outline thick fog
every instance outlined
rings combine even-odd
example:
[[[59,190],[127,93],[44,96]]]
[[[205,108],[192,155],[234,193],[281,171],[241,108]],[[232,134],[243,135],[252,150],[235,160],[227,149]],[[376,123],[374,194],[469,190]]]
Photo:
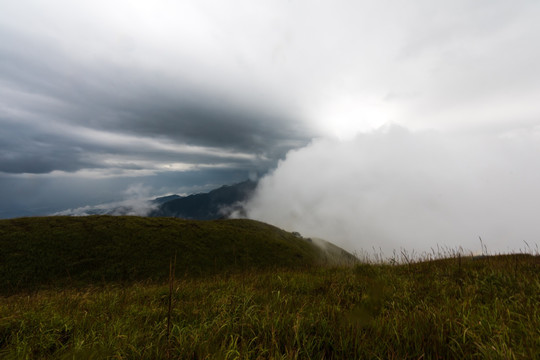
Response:
[[[427,252],[457,251],[461,247],[464,251],[481,252],[480,236],[489,253],[506,252],[527,248],[532,250],[539,241],[540,231],[540,168],[537,164],[540,157],[540,129],[484,134],[443,133],[432,131],[412,132],[400,126],[386,126],[375,131],[358,135],[351,140],[320,139],[301,149],[289,152],[274,172],[262,179],[255,197],[247,206],[249,216],[309,236],[324,238],[357,253],[381,253],[390,257],[394,250],[420,253]]]

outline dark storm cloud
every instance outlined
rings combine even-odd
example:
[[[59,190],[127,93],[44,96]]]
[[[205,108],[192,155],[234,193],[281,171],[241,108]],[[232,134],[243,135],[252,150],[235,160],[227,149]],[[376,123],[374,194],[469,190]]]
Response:
[[[296,129],[295,120],[276,106],[271,110],[267,104],[243,103],[241,96],[235,99],[219,92],[201,88],[182,79],[174,79],[175,85],[167,84],[172,80],[160,75],[152,77],[133,70],[120,69],[110,64],[101,64],[99,69],[74,64],[67,58],[46,58],[51,55],[44,53],[42,58],[35,58],[30,54],[12,54],[0,53],[2,60],[0,70],[6,88],[17,91],[11,95],[13,107],[22,107],[27,111],[40,112],[40,116],[46,115],[51,119],[84,125],[97,129],[134,134],[142,136],[163,136],[193,144],[261,153],[270,150],[277,143],[292,141],[301,142],[308,138],[304,129]]]
[[[292,143],[295,146],[304,145],[307,139],[306,134],[301,134],[294,129],[292,119],[254,109],[243,109],[235,108],[226,105],[212,104],[212,98],[207,98],[208,103],[204,104],[204,99],[198,104],[159,104],[159,100],[154,104],[144,108],[134,103],[134,110],[119,119],[115,126],[119,129],[125,129],[132,134],[143,134],[153,136],[166,136],[184,143],[223,148],[259,154],[283,154],[283,148],[290,149]]]
[[[287,122],[275,117],[251,111],[243,114],[241,109],[233,109],[226,104],[213,107],[203,104],[182,104],[181,95],[175,104],[152,104],[150,95],[139,101],[110,105],[86,97],[83,103],[65,103],[67,96],[39,105],[39,113],[33,113],[31,107],[19,111],[29,113],[12,117],[8,114],[2,114],[9,119],[3,123],[0,163],[0,171],[41,173],[56,170],[71,171],[100,165],[87,160],[92,154],[127,155],[134,158],[162,161],[177,161],[195,164],[214,164],[222,162],[237,162],[233,155],[237,153],[264,156],[275,160],[293,146],[303,145],[307,138],[287,129]],[[154,139],[158,142],[183,144],[214,149],[214,153],[186,153],[142,147],[135,141],[125,144],[103,141],[99,134],[84,136],[87,130],[99,132],[103,135],[109,134],[141,139]],[[40,124],[47,117],[57,124],[52,131]],[[17,117],[23,117],[25,122],[14,125]],[[79,125],[77,132],[72,128],[75,123]],[[86,106],[94,100],[94,106]],[[222,157],[218,150],[223,149]],[[24,108],[24,102],[18,106]],[[270,119],[268,126],[264,124]],[[227,151],[231,155],[228,160]]]
[[[0,172],[11,173],[48,173],[55,170],[68,171],[75,171],[83,167],[93,166],[82,160],[81,155],[82,150],[80,147],[68,146],[62,143],[55,143],[48,139],[43,139],[41,134],[33,132],[31,128],[18,124],[4,123],[0,135]]]
[[[249,153],[241,153],[234,149],[230,151],[222,148],[208,148],[197,146],[179,145],[164,136],[157,139],[150,136],[142,137],[138,134],[133,135],[117,134],[105,131],[91,130],[87,128],[68,126],[57,126],[50,129],[36,125],[6,123],[0,137],[0,171],[7,173],[48,173],[56,170],[72,172],[84,169],[106,169],[110,168],[128,170],[159,170],[161,165],[179,163],[196,166],[225,164],[233,167],[248,168],[252,165],[272,162],[270,158],[259,158]]]
[[[309,137],[292,117],[269,102],[249,102],[249,95],[230,88],[212,89],[192,78],[205,78],[204,69],[197,69],[173,76],[165,69],[150,71],[138,64],[107,58],[96,61],[80,61],[75,49],[64,48],[53,38],[0,27],[0,65],[0,123],[3,129],[0,135],[0,171],[8,173],[48,173],[56,170],[70,172],[91,168],[141,168],[137,161],[173,162],[200,165],[209,164],[247,167],[249,161],[264,159],[270,165],[292,148],[307,144]],[[171,149],[173,144],[198,147],[199,151],[193,150]],[[161,149],[145,144],[150,141],[172,145]],[[118,144],[116,137],[129,137],[128,141]]]

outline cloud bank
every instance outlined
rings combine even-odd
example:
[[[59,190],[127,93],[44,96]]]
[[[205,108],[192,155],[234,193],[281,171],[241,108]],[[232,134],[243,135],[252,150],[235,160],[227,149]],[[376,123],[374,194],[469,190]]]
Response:
[[[120,215],[143,216],[147,216],[151,211],[156,209],[158,204],[152,201],[153,197],[150,194],[152,189],[141,184],[134,184],[123,192],[125,199],[116,202],[112,202],[91,206],[87,206],[64,210],[53,214],[54,215],[80,216],[97,215]]]
[[[333,1],[291,0],[254,1],[86,0],[2,0],[0,7],[0,208],[0,217],[42,214],[67,208],[118,201],[118,194],[132,184],[143,183],[159,193],[182,192],[181,187],[228,184],[244,180],[249,172],[263,173],[272,168],[289,150],[301,148],[317,137],[336,136],[345,140],[389,122],[417,131],[428,130],[493,133],[510,128],[531,129],[540,123],[540,62],[540,4],[537,0],[371,1],[337,0]],[[198,177],[198,185],[188,179]]]
[[[530,245],[538,244],[540,225],[536,217],[540,210],[540,168],[534,165],[540,154],[540,128],[496,134],[454,134],[421,131],[413,132],[398,126],[387,126],[372,132],[358,135],[353,140],[320,139],[301,149],[291,151],[272,173],[262,179],[255,196],[247,206],[249,217],[271,223],[291,231],[300,231],[304,236],[322,237],[352,251],[373,253],[382,250],[386,256],[392,255],[393,250],[428,252],[440,246],[455,249],[480,250],[479,235],[490,252],[507,252],[525,247],[524,240]]]

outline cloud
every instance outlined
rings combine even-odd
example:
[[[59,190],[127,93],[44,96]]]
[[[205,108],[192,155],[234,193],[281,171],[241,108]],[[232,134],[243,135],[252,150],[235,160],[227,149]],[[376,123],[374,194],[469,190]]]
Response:
[[[540,42],[539,3],[533,0],[432,2],[423,0],[378,2],[339,0],[331,2],[315,2],[306,0],[254,2],[238,0],[226,3],[214,0],[189,1],[93,0],[43,2],[38,0],[3,1],[0,24],[0,183],[11,183],[12,176],[33,180],[32,196],[38,199],[53,177],[61,182],[69,175],[78,183],[82,177],[108,179],[107,189],[124,189],[137,177],[156,189],[160,176],[169,179],[181,173],[225,169],[231,173],[266,172],[292,149],[300,149],[316,137],[335,137],[349,139],[359,132],[368,132],[390,121],[412,130],[432,130],[469,133],[498,133],[509,128],[534,128],[540,116],[540,47],[532,45]],[[4,203],[15,204],[21,200],[5,193]],[[81,196],[75,207],[96,202]],[[204,178],[204,184],[218,181]],[[47,203],[36,207],[49,208]]]
[[[531,164],[540,156],[540,128],[498,134],[480,135],[451,134],[436,132],[413,132],[398,126],[388,126],[370,133],[362,134],[349,141],[320,139],[301,149],[291,151],[274,172],[261,179],[255,196],[247,206],[249,217],[267,222],[304,235],[324,238],[353,251],[382,251],[389,257],[394,250],[429,252],[438,246],[476,250],[480,248],[479,235],[491,252],[506,252],[524,247],[523,241],[534,244],[540,231],[540,226],[535,216],[540,210],[540,170]]]
[[[186,28],[188,22],[170,16],[172,10],[190,13],[190,25],[204,31],[207,22],[198,7],[159,3],[149,7],[141,2],[124,7],[97,2],[82,3],[74,7],[70,2],[60,2],[63,12],[34,1],[24,1],[19,4],[10,4],[0,17],[0,124],[3,128],[1,143],[0,172],[15,173],[47,173],[55,170],[74,171],[82,169],[111,168],[113,163],[124,163],[126,154],[135,159],[200,165],[233,164],[255,159],[256,167],[265,159],[267,167],[292,148],[306,144],[310,137],[277,98],[244,75],[221,54],[206,54],[215,58],[210,62],[199,57],[207,51],[215,51],[213,39],[206,50],[199,48],[204,39],[195,40],[191,27]],[[147,15],[167,18],[167,22],[148,22]],[[171,32],[164,38],[159,24],[170,27]],[[128,15],[138,18],[140,22],[124,21]],[[110,159],[107,163],[95,159],[103,157]],[[158,142],[169,146],[156,149]],[[200,24],[192,22],[194,18],[201,20]]]
[[[54,215],[84,216],[93,215],[124,215],[145,216],[157,208],[157,204],[152,202],[153,198],[150,194],[152,190],[151,188],[140,184],[133,184],[123,192],[125,199],[121,201],[107,203],[91,206],[87,206],[64,210],[53,214]]]
[[[36,125],[10,122],[6,122],[5,130],[0,136],[0,172],[11,173],[48,173],[56,170],[74,172],[85,169],[110,169],[127,170],[125,169],[159,171],[185,169],[208,166],[230,166],[235,167],[266,166],[274,161],[274,157],[267,157],[266,154],[219,147],[209,147],[201,145],[192,145],[157,136],[139,136],[93,129],[69,124],[60,125],[56,124]]]

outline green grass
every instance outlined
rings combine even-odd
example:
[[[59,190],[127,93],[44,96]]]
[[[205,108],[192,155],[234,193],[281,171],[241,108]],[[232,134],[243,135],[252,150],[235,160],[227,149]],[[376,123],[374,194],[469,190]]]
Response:
[[[196,278],[187,277],[176,280],[173,293],[172,329],[168,341],[166,329],[168,288],[165,283],[138,283],[122,286],[89,287],[85,289],[43,290],[31,295],[22,294],[0,299],[0,359],[62,358],[69,359],[103,358],[116,359],[227,359],[459,359],[538,359],[540,346],[540,291],[539,258],[531,256],[494,257],[478,261],[463,258],[460,266],[457,261],[420,263],[409,266],[372,265],[366,264],[350,268],[315,267],[311,269],[249,272]]]
[[[232,220],[196,221],[171,218],[158,218],[98,216],[84,217],[49,217],[0,220],[0,294],[14,293],[26,289],[32,290],[41,287],[72,285],[77,286],[99,283],[140,281],[145,280],[162,280],[168,277],[168,265],[171,257],[177,256],[177,277],[186,274],[195,276],[229,272],[281,267],[305,267],[323,261],[326,255],[317,247],[308,241],[272,226],[251,220]]]
[[[347,267],[328,267],[315,260],[296,267],[289,265],[256,267],[254,261],[243,270],[224,263],[224,268],[229,270],[196,275],[183,271],[178,273],[172,292],[171,330],[167,332],[169,285],[166,278],[153,278],[142,281],[98,281],[77,286],[68,284],[50,286],[30,292],[26,289],[0,298],[0,359],[540,359],[540,256],[527,254],[482,257],[478,259],[458,256],[428,261],[407,258],[408,264],[398,265],[365,263]],[[161,272],[166,275],[169,269],[170,254],[164,254]],[[253,221],[245,226],[263,226]],[[269,231],[281,231],[268,226]]]

